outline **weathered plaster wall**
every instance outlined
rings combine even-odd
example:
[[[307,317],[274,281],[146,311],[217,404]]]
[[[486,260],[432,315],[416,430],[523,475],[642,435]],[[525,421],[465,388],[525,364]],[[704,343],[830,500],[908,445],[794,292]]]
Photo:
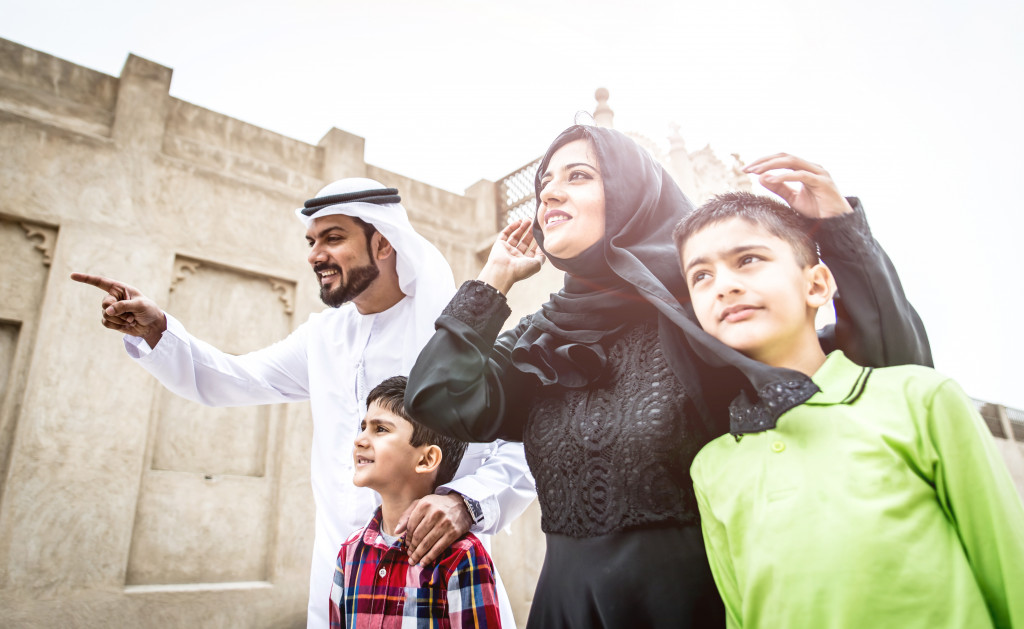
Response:
[[[308,404],[211,410],[170,395],[125,356],[118,335],[100,327],[100,291],[68,280],[71,271],[105,274],[131,283],[185,322],[196,335],[234,354],[262,347],[282,337],[322,306],[306,257],[305,233],[292,211],[329,181],[346,176],[368,176],[399,188],[413,224],[447,256],[459,281],[477,273],[476,243],[490,236],[494,223],[477,221],[482,203],[364,163],[364,139],[334,128],[314,147],[170,97],[171,69],[130,55],[119,77],[111,77],[0,39],[0,380],[0,625],[7,627],[63,626],[304,627],[313,524],[308,457],[312,435]],[[523,622],[540,561],[522,566],[523,548],[538,547],[537,511],[495,539],[495,556]]]

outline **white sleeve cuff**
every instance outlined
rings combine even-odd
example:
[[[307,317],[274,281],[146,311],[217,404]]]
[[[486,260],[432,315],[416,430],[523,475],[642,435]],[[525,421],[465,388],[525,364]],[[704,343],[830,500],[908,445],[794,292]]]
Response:
[[[471,476],[464,476],[437,488],[436,493],[440,495],[446,495],[453,492],[472,499],[480,503],[483,513],[483,520],[471,526],[470,531],[474,533],[482,533],[493,527],[497,514],[497,499],[487,487]]]
[[[146,361],[156,350],[150,347],[148,343],[143,338],[129,335],[123,335],[123,342],[126,350],[130,357],[136,360],[142,361]],[[174,336],[178,339],[183,339],[187,338],[187,333],[183,325],[176,319],[166,312],[164,313],[167,324],[167,329],[161,334],[161,342],[158,346],[163,344],[165,339],[170,336]]]

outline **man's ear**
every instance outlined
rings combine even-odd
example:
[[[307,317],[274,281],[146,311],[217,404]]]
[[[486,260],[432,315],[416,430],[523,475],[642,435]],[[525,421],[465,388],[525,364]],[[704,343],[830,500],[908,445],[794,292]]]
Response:
[[[827,304],[832,298],[836,291],[836,287],[834,278],[829,268],[823,263],[820,262],[807,269],[806,273],[807,281],[807,306],[816,309]]]
[[[438,468],[443,457],[440,447],[432,444],[421,450],[421,454],[414,471],[419,474],[427,474],[435,472]]]
[[[393,254],[394,250],[390,242],[379,232],[375,232],[374,237],[379,236],[376,252],[376,257],[379,261],[385,259]]]

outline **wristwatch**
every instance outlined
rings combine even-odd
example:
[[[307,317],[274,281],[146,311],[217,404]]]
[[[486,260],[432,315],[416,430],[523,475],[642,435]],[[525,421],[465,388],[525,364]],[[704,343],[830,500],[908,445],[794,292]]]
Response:
[[[460,494],[463,500],[467,510],[474,524],[478,524],[482,522],[484,518],[484,514],[480,502],[464,495]]]

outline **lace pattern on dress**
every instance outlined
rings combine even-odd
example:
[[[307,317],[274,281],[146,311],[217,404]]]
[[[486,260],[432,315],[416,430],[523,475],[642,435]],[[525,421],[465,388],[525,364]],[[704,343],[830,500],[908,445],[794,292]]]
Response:
[[[609,342],[606,374],[589,389],[570,389],[556,385],[540,388],[530,411],[524,435],[527,458],[536,481],[544,531],[579,538],[600,535],[632,527],[666,521],[695,525],[699,520],[688,467],[704,442],[684,419],[685,392],[662,354],[655,321],[632,326]]]
[[[454,318],[469,326],[484,339],[494,339],[500,331],[501,327],[511,312],[504,295],[493,287],[479,280],[471,280],[463,283],[450,302],[444,309],[441,316],[446,316]]]
[[[764,387],[760,392],[758,402],[752,404],[745,392],[741,392],[729,405],[730,421],[730,433],[737,436],[747,433],[760,432],[775,428],[778,419],[782,414],[812,397],[819,389],[810,379],[772,383]]]

